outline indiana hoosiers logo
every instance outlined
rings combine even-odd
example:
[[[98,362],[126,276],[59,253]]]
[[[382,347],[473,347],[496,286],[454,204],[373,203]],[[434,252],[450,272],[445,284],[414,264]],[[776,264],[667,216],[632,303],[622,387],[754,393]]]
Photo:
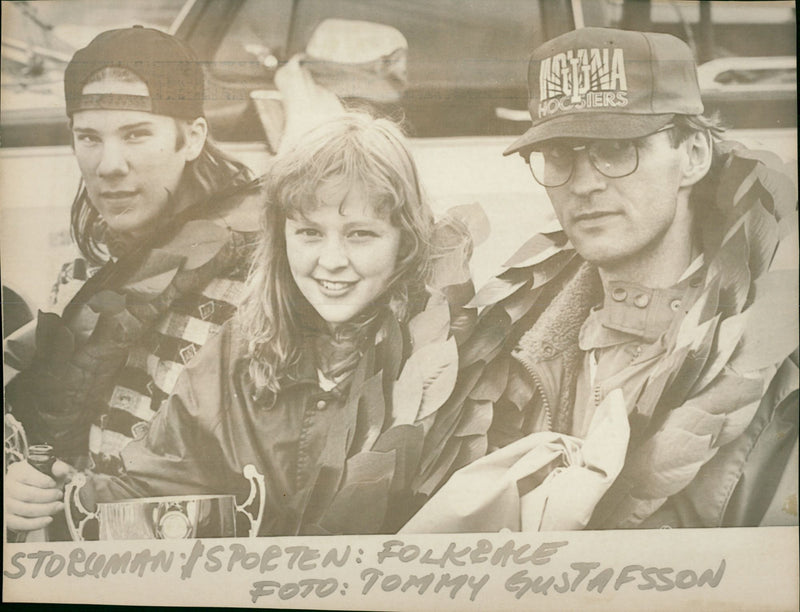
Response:
[[[590,48],[570,50],[544,59],[540,62],[539,81],[539,95],[538,114],[540,119],[559,112],[586,109],[625,107],[628,103],[627,92],[627,79],[625,69],[623,48]]]

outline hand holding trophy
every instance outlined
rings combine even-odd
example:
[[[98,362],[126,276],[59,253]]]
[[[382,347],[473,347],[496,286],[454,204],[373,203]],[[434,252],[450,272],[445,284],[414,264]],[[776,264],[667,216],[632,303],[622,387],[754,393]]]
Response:
[[[46,529],[53,521],[53,516],[62,510],[63,485],[74,471],[69,465],[55,458],[52,447],[46,444],[28,445],[26,434],[20,423],[10,413],[4,416],[4,451],[8,468],[4,482],[6,521],[7,528],[16,533],[9,538],[18,541],[42,541],[48,539]]]

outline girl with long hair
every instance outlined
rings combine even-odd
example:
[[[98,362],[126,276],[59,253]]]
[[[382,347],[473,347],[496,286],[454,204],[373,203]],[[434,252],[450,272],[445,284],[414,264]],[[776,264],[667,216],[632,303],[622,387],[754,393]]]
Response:
[[[490,415],[452,395],[458,370],[457,340],[466,311],[455,303],[469,298],[471,286],[465,264],[472,246],[463,225],[452,219],[435,222],[419,184],[416,167],[400,130],[393,123],[352,110],[311,130],[275,160],[266,179],[267,202],[262,221],[262,233],[239,312],[185,369],[173,393],[152,422],[148,435],[123,450],[124,476],[91,480],[98,501],[160,495],[225,493],[246,499],[250,488],[242,474],[250,463],[265,477],[266,501],[259,533],[267,535],[395,532],[454,470],[483,454]]]

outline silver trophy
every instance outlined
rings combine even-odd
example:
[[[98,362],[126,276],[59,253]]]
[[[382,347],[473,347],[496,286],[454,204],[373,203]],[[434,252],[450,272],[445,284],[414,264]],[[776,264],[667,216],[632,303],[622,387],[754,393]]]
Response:
[[[72,539],[78,541],[87,540],[87,535],[96,532],[96,539],[103,540],[169,539],[257,536],[263,515],[266,496],[264,478],[251,463],[243,468],[243,475],[250,483],[249,497],[241,504],[237,504],[234,495],[194,495],[141,498],[97,503],[97,508],[91,512],[81,502],[79,491],[87,482],[86,474],[79,474],[66,486],[64,500],[67,523]],[[248,524],[247,528],[237,527],[237,514],[241,516]]]

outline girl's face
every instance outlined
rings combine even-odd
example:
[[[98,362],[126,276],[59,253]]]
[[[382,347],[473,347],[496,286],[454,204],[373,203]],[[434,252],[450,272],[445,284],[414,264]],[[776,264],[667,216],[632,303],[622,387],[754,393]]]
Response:
[[[321,204],[315,209],[295,219],[287,218],[285,228],[287,259],[292,276],[302,294],[332,329],[349,320],[369,306],[387,287],[396,268],[401,238],[401,230],[390,222],[390,218],[377,215],[364,188],[355,185],[347,194],[343,201],[334,198],[327,202],[324,197],[317,197]]]

